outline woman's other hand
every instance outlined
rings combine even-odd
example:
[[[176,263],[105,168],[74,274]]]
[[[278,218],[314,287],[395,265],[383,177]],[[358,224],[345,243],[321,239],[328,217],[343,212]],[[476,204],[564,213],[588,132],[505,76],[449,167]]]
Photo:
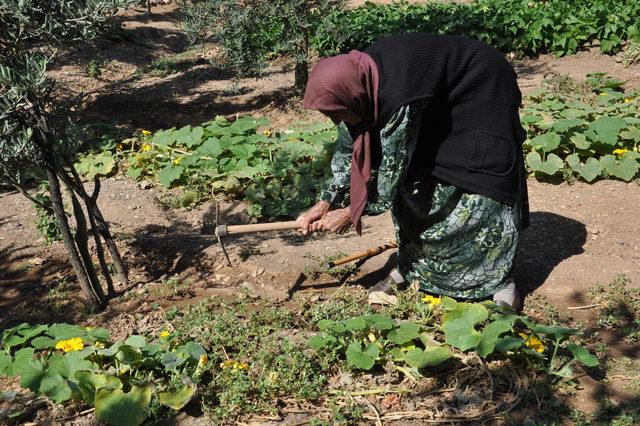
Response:
[[[341,234],[348,230],[351,225],[351,218],[350,207],[329,211],[324,215],[322,219],[312,224],[312,231],[323,231]]]
[[[296,220],[299,225],[299,229],[303,235],[306,235],[313,232],[317,230],[316,227],[317,222],[322,219],[325,215],[330,209],[330,203],[326,201],[319,201],[315,205],[305,212],[301,213]]]

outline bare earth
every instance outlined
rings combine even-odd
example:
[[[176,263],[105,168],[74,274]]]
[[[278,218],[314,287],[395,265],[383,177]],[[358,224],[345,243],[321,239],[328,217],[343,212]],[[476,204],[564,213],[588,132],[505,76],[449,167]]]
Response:
[[[190,283],[188,290],[178,298],[158,300],[163,307],[193,303],[203,297],[232,295],[242,291],[282,301],[295,294],[290,288],[297,282],[297,292],[333,292],[342,282],[325,274],[314,277],[321,259],[328,255],[354,252],[392,240],[393,232],[389,215],[366,218],[363,237],[351,233],[341,236],[317,235],[307,239],[290,232],[262,234],[226,239],[233,266],[226,266],[214,236],[202,232],[204,222],[211,222],[213,205],[208,203],[191,210],[162,208],[156,200],[160,193],[157,188],[145,189],[125,178],[105,178],[99,202],[131,268],[132,286],[118,290],[149,295],[166,279],[175,276]],[[262,79],[240,79],[238,93],[231,93],[232,76],[194,54],[188,58],[187,68],[166,76],[151,76],[140,71],[154,59],[182,52],[188,46],[177,26],[173,6],[161,6],[150,18],[139,9],[120,16],[129,41],[100,41],[88,48],[64,53],[50,74],[60,82],[59,89],[70,101],[77,100],[84,122],[108,121],[126,129],[143,128],[154,129],[200,123],[220,114],[249,113],[270,118],[275,127],[284,127],[296,120],[317,120],[320,116],[303,111],[298,100],[292,97],[293,74],[286,63],[275,64]],[[586,289],[599,282],[608,283],[618,274],[626,274],[634,287],[640,287],[640,183],[609,181],[555,185],[529,180],[532,219],[530,228],[523,232],[515,274],[518,284],[530,294],[525,310],[536,316],[538,305],[530,301],[542,294],[563,313],[594,327],[593,311],[565,309],[587,304]],[[33,226],[35,214],[29,202],[17,193],[4,192],[0,194],[0,324],[47,319],[29,317],[28,305],[43,299],[68,273],[62,243],[45,246]],[[597,51],[588,51],[560,59],[546,55],[516,63],[522,90],[526,93],[540,87],[543,76],[551,72],[582,77],[588,72],[603,71],[626,81],[628,89],[640,86],[640,64],[625,69],[614,57],[600,55]],[[151,295],[143,300],[124,300],[116,303],[101,321],[108,321],[116,336],[141,330],[140,322],[131,321],[132,314],[150,312]],[[347,285],[371,286],[394,265],[390,251],[365,262],[358,273],[347,281]],[[581,384],[587,389],[574,399],[577,408],[592,406],[601,396],[594,381],[586,377]],[[623,344],[615,334],[601,336],[616,354],[640,357],[640,347]],[[223,222],[246,223],[241,205],[223,205]],[[86,77],[87,62],[96,58],[104,61],[100,79]]]

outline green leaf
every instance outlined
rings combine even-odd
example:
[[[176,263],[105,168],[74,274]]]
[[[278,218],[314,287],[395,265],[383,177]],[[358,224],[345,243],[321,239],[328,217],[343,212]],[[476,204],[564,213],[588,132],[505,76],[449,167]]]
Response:
[[[526,160],[527,164],[531,169],[532,171],[544,173],[548,175],[553,175],[562,169],[564,164],[563,160],[556,155],[552,153],[547,156],[547,160],[543,162],[538,152],[532,151],[526,156]]]
[[[565,158],[568,165],[584,179],[588,182],[592,181],[596,178],[601,175],[602,171],[602,167],[597,159],[592,157],[588,158],[584,164],[582,164],[579,157],[577,154],[571,154]]]
[[[167,371],[170,371],[175,369],[186,362],[187,358],[183,354],[179,354],[182,356],[178,356],[178,353],[174,352],[166,352],[160,357],[160,361]]]
[[[142,174],[143,170],[144,169],[140,168],[134,166],[130,164],[125,175],[135,180],[139,179]]]
[[[573,355],[577,360],[587,367],[595,367],[599,365],[599,361],[597,357],[589,352],[589,350],[585,348],[574,343],[568,343],[567,348]]]
[[[68,383],[68,381],[59,374],[48,372],[43,378],[39,390],[43,394],[44,394],[56,403],[62,403],[72,398],[72,391]]]
[[[178,353],[182,353],[194,360],[198,361],[202,355],[206,355],[206,352],[201,345],[192,341],[190,341],[176,349]]]
[[[88,179],[93,179],[97,176],[106,176],[112,172],[116,165],[116,161],[114,157],[110,152],[107,151],[96,154],[87,154],[79,157],[75,165],[75,167],[78,173]]]
[[[175,410],[180,410],[185,406],[191,401],[195,394],[197,389],[195,385],[187,385],[182,388],[178,390],[174,391],[164,392],[160,392],[158,395],[161,404],[165,405]]]
[[[56,342],[55,340],[47,336],[39,336],[32,340],[31,345],[32,346],[36,349],[40,349],[51,348],[55,346]]]
[[[203,144],[195,151],[202,156],[208,156],[214,158],[216,158],[222,154],[225,148],[221,143],[219,139],[213,137],[205,140]]]
[[[568,364],[564,366],[564,367],[557,371],[553,372],[553,374],[564,378],[573,378],[574,374],[573,375],[573,370],[569,364]]]
[[[375,365],[375,359],[379,354],[379,348],[373,344],[369,344],[363,352],[361,343],[357,341],[352,341],[348,347],[346,352],[347,362],[350,365],[356,368],[364,370],[369,370]]]
[[[548,326],[540,325],[529,323],[528,325],[531,330],[537,334],[553,335],[559,338],[565,338],[571,335],[576,335],[580,333],[580,329],[562,327],[556,326]]]
[[[321,335],[316,335],[309,338],[308,341],[309,346],[313,349],[317,351],[322,350],[325,346],[325,340],[324,335],[320,334]]]
[[[137,361],[141,359],[141,354],[139,349],[128,345],[123,343],[116,354],[116,359],[122,363],[130,365]]]
[[[620,135],[621,138],[626,140],[630,140],[636,142],[640,142],[640,128],[636,126],[634,126],[627,130],[621,132]]]
[[[444,311],[450,311],[454,309],[457,305],[457,301],[454,299],[450,297],[446,296],[442,296],[441,302],[441,306]]]
[[[583,120],[575,119],[558,119],[553,124],[553,129],[558,132],[562,133],[572,128],[580,126],[583,122]]]
[[[364,318],[362,317],[354,317],[356,318],[351,318],[345,321],[345,328],[349,331],[362,331],[366,329],[367,328],[367,324]]]
[[[506,336],[500,338],[496,341],[495,348],[498,352],[505,353],[512,351],[520,347],[524,344],[525,340],[521,338],[510,336]]]
[[[419,348],[415,348],[408,351],[404,356],[404,360],[412,367],[421,368],[438,365],[449,359],[452,355],[448,348],[440,346],[428,348],[423,350]]]
[[[11,355],[10,355],[5,352],[0,351],[0,376],[9,375],[13,374],[12,373],[11,366],[12,362],[12,358]]]
[[[52,354],[47,361],[47,374],[59,374],[64,377],[70,377],[71,369],[68,360],[65,356],[58,353]]]
[[[79,371],[75,373],[75,378],[78,382],[78,386],[82,394],[85,401],[90,404],[94,404],[94,399],[97,392],[102,389],[112,390],[122,389],[122,382],[116,377],[106,374],[87,371]]]
[[[149,385],[144,387],[133,386],[130,392],[126,393],[119,389],[114,390],[102,389],[95,395],[95,412],[98,419],[105,421],[111,425],[122,426],[136,426],[142,423],[146,417],[151,398],[153,386]]]
[[[600,158],[600,163],[606,172],[608,174],[626,181],[631,181],[638,172],[640,166],[637,160],[632,157],[625,157],[619,160],[614,155],[606,155]]]
[[[82,327],[76,325],[57,323],[49,327],[48,334],[52,336],[56,341],[67,340],[72,338],[81,337],[86,334],[86,330]]]
[[[175,182],[180,179],[185,167],[179,166],[174,167],[173,165],[169,164],[159,171],[157,177],[160,184],[168,188]]]
[[[147,344],[146,339],[144,336],[138,335],[131,335],[126,339],[124,343],[127,345],[137,348],[142,348]]]
[[[603,143],[609,145],[614,145],[617,143],[619,131],[627,126],[626,121],[620,117],[614,117],[604,116],[606,117],[601,117],[589,124],[589,129],[595,132],[598,136],[598,140]]]
[[[176,139],[176,132],[174,128],[166,130],[162,130],[155,133],[152,140],[152,143],[159,146],[165,148],[175,143]]]
[[[401,345],[414,339],[418,338],[420,334],[420,326],[413,322],[407,321],[399,323],[398,327],[392,330],[388,333],[387,338],[390,342],[393,342]]]
[[[480,356],[485,357],[494,352],[499,337],[504,333],[511,331],[513,326],[514,320],[500,319],[490,323],[483,329],[480,342],[477,347],[477,350]]]
[[[584,150],[589,149],[591,142],[589,142],[584,134],[580,133],[576,133],[570,137],[570,141],[576,146],[576,148]]]
[[[554,132],[549,132],[544,134],[537,136],[530,140],[529,143],[533,148],[537,150],[541,150],[544,152],[549,152],[553,151],[558,148],[561,142],[561,136]]]
[[[391,318],[378,314],[374,314],[370,315],[364,316],[364,319],[369,326],[380,331],[389,330],[393,328],[395,324]]]
[[[446,342],[457,349],[464,351],[474,347],[478,345],[481,339],[481,334],[473,327],[477,324],[484,321],[488,318],[488,312],[486,308],[480,304],[464,302],[459,302],[456,306],[454,310],[444,313],[442,327],[446,336]]]
[[[204,129],[198,126],[193,128],[190,126],[185,126],[180,129],[174,132],[175,142],[179,145],[185,146],[191,148],[195,146],[200,144],[204,135]]]
[[[14,367],[14,372],[20,375],[20,384],[23,388],[27,388],[36,393],[40,388],[42,379],[44,378],[46,374],[43,363],[40,360],[32,359],[30,361],[23,363],[14,362],[13,369]]]

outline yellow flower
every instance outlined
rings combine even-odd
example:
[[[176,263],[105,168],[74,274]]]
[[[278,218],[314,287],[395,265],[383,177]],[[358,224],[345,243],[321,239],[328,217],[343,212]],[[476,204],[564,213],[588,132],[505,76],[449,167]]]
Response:
[[[173,165],[179,165],[182,160],[182,157],[178,157],[172,161]]]
[[[545,349],[543,344],[542,342],[537,336],[533,335],[529,336],[524,333],[519,333],[519,336],[525,339],[525,345],[526,347],[534,350],[539,353],[543,353]]]
[[[265,136],[270,137],[272,133],[269,129],[264,129],[266,130],[262,130],[264,131],[262,132]]]
[[[200,356],[198,363],[198,368],[201,368],[205,366],[208,362],[208,356],[205,354],[204,354]]]
[[[616,155],[622,156],[624,154],[628,152],[628,150],[626,149],[617,149],[613,151],[613,154]]]
[[[56,343],[55,348],[56,349],[64,351],[66,353],[73,351],[78,351],[84,349],[84,341],[79,337],[60,341]]]
[[[631,103],[633,102],[633,98],[629,97],[628,97],[624,99],[624,102],[627,103]]]
[[[148,130],[142,129],[141,128],[141,132],[143,136],[147,136],[151,135],[152,132]]]
[[[243,370],[248,368],[248,364],[246,363],[242,363],[232,360],[225,360],[227,361],[223,361],[220,365],[220,367],[224,369],[228,368],[232,368],[234,370]]]
[[[369,332],[368,337],[369,341],[371,342],[375,342],[377,340],[375,334],[373,332]]]
[[[94,329],[94,327],[90,326],[89,326],[85,327],[86,332],[87,331],[90,331]]]
[[[105,344],[102,342],[101,342],[98,341],[94,343],[94,346],[99,349],[101,349],[105,348]]]
[[[153,149],[152,145],[146,142],[142,144],[142,151],[146,152],[149,151]]]
[[[163,331],[159,333],[159,337],[165,339],[169,337],[170,336],[170,332],[167,330],[163,330]]]
[[[426,295],[420,300],[425,303],[433,307],[433,306],[440,305],[442,302],[441,297],[435,297],[431,295]]]
[[[599,96],[606,96],[609,94],[606,92],[603,92],[599,93]]]

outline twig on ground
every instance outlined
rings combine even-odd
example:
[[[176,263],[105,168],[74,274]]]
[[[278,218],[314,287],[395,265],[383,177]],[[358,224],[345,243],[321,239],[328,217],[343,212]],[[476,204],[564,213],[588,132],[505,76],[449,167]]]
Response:
[[[341,394],[353,396],[362,396],[377,395],[391,393],[409,393],[413,391],[411,389],[399,388],[395,389],[387,388],[377,388],[379,389],[374,389],[359,391],[353,391],[331,390],[330,389],[329,394],[336,395],[341,395]]]
[[[601,306],[603,305],[600,303],[596,303],[598,304],[593,304],[581,306],[568,307],[565,309],[570,310],[582,310],[589,309]]]
[[[479,355],[476,354],[477,359],[484,371],[487,375],[490,381],[491,389],[491,399],[493,402],[495,395],[495,385],[493,377],[488,367]]]
[[[95,408],[91,408],[77,413],[73,415],[59,419],[57,420],[60,422],[65,422],[73,419],[79,417],[83,416],[92,412],[95,411]]]
[[[616,375],[612,375],[610,376],[606,376],[607,378],[612,379],[631,380],[640,380],[640,376],[634,376]]]
[[[378,410],[369,400],[365,398],[365,401],[369,407],[374,413],[376,418],[376,426],[383,426],[383,423]]]

